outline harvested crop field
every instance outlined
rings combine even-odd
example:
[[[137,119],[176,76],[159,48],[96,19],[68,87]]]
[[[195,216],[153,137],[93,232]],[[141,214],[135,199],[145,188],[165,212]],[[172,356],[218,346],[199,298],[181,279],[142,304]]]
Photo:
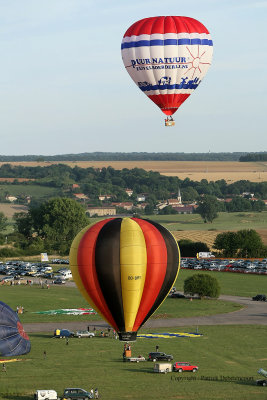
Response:
[[[202,242],[207,244],[211,250],[215,250],[213,248],[213,244],[217,235],[220,233],[226,232],[228,231],[206,231],[196,230],[194,231],[172,231],[173,236],[175,237],[177,241],[181,240],[182,239],[188,239],[193,241],[194,242]],[[257,231],[261,237],[264,244],[267,245],[267,230],[257,230]]]
[[[71,167],[78,166],[82,168],[86,168],[90,167],[97,168],[101,168],[110,166],[119,170],[126,168],[131,169],[138,168],[155,171],[167,176],[177,176],[181,179],[189,178],[192,180],[199,181],[206,178],[209,181],[214,181],[224,179],[229,183],[245,179],[254,182],[260,182],[267,181],[267,163],[265,162],[250,163],[246,162],[237,162],[189,161],[184,162],[180,161],[111,161],[83,161],[71,162],[65,161],[67,162],[14,162],[8,163],[13,165],[32,166],[48,166],[54,164],[65,164]]]
[[[0,212],[4,213],[4,215],[8,218],[12,218],[15,213],[26,212],[28,211],[28,207],[23,205],[15,204],[4,203],[0,203]]]

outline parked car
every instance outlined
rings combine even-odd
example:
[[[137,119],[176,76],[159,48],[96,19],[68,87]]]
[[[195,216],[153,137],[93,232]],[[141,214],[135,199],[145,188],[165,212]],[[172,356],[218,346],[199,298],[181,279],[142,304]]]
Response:
[[[75,333],[75,337],[82,338],[82,337],[86,337],[91,338],[95,336],[96,335],[92,332],[88,331],[84,330],[86,331],[78,331]]]
[[[64,399],[73,400],[77,399],[81,400],[85,400],[93,398],[93,395],[89,392],[83,389],[79,388],[66,388],[64,391],[63,397]]]
[[[67,329],[56,329],[54,332],[54,337],[57,338],[66,338],[73,337],[75,336],[74,332],[72,332]]]
[[[169,297],[174,298],[185,298],[185,295],[182,294],[178,292],[174,292],[176,293],[172,293]]]
[[[154,361],[152,362],[159,361],[169,361],[173,360],[173,356],[171,355],[167,355],[166,353],[160,352],[150,352],[148,357],[148,361]]]
[[[175,362],[173,365],[173,371],[182,372],[187,371],[196,372],[198,369],[198,367],[187,362]]]
[[[64,284],[67,282],[63,279],[61,278],[57,278],[52,282],[55,284]]]
[[[260,294],[257,295],[253,297],[252,296],[252,300],[257,301],[266,301],[266,295]]]

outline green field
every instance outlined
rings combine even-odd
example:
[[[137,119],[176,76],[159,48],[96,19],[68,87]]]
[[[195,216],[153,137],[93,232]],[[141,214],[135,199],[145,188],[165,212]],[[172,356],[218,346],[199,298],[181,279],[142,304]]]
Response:
[[[267,229],[267,211],[259,213],[254,212],[250,212],[228,213],[224,212],[219,213],[219,217],[215,219],[212,223],[204,223],[200,215],[198,214],[189,214],[163,215],[157,215],[149,216],[149,218],[165,226],[169,231],[188,230],[229,230],[252,229]]]
[[[136,356],[140,354],[147,357],[149,352],[155,350],[155,346],[159,344],[159,350],[174,355],[174,361],[187,361],[197,365],[200,370],[196,373],[180,373],[158,374],[153,373],[153,363],[147,362],[135,364],[122,362],[123,344],[112,338],[70,339],[68,347],[64,339],[54,339],[48,333],[31,334],[32,351],[27,355],[19,357],[22,362],[7,363],[7,374],[1,372],[0,400],[32,400],[35,389],[55,389],[61,397],[65,387],[81,387],[85,389],[98,388],[101,398],[109,400],[127,399],[136,400],[145,399],[150,400],[161,399],[212,400],[266,400],[266,387],[256,387],[257,369],[267,367],[266,346],[267,326],[204,326],[200,329],[203,336],[198,338],[139,339],[132,346],[132,353]],[[189,332],[193,327],[184,327],[168,331]],[[43,355],[45,349],[47,356],[45,360]]]
[[[14,196],[25,195],[30,196],[36,198],[46,198],[58,196],[59,190],[56,188],[31,184],[24,184],[26,185],[18,184],[1,184],[0,187],[0,192],[5,193],[7,192],[10,195]]]
[[[235,325],[225,326],[201,326],[198,332],[204,335],[198,338],[138,339],[132,346],[133,356],[142,355],[146,357],[158,344],[159,350],[174,355],[174,361],[186,361],[198,365],[199,370],[196,374],[186,373],[153,374],[153,363],[147,362],[135,364],[122,362],[123,344],[113,338],[102,338],[98,336],[92,339],[70,339],[67,347],[65,339],[54,339],[51,333],[42,333],[30,334],[32,349],[29,354],[19,357],[22,361],[18,362],[6,363],[7,373],[2,372],[0,367],[0,400],[32,400],[35,389],[55,389],[61,397],[65,387],[81,387],[85,389],[98,388],[102,399],[114,400],[123,399],[138,400],[143,399],[228,400],[266,400],[266,388],[255,386],[258,368],[267,369],[267,326]],[[15,309],[17,305],[23,305],[26,311],[21,317],[21,322],[70,321],[76,320],[85,321],[99,319],[99,316],[46,316],[30,313],[34,311],[61,308],[88,307],[76,288],[63,286],[44,289],[37,285],[32,286],[4,286],[0,288],[2,300]],[[211,300],[198,300],[191,302],[187,300],[166,299],[155,315],[161,318],[204,315],[237,310],[240,306],[231,303]],[[218,279],[224,294],[249,295],[266,291],[266,277],[228,273],[208,272]],[[176,328],[142,329],[142,333],[147,332],[195,332],[195,325]],[[197,271],[182,270],[175,284],[178,289],[182,289],[184,279]],[[44,360],[44,350],[48,354]]]
[[[23,323],[33,322],[74,321],[93,321],[103,319],[98,315],[85,315],[81,316],[65,315],[57,316],[53,315],[33,314],[37,311],[45,311],[64,308],[85,308],[89,305],[77,289],[72,287],[60,287],[52,286],[49,290],[40,288],[40,286],[35,285],[31,286],[1,286],[1,300],[11,306],[15,311],[17,306],[24,306],[25,313],[20,318]],[[209,315],[235,311],[241,308],[238,304],[219,300],[196,300],[194,306],[189,300],[183,299],[177,299],[167,298],[152,318],[171,318],[197,316]]]

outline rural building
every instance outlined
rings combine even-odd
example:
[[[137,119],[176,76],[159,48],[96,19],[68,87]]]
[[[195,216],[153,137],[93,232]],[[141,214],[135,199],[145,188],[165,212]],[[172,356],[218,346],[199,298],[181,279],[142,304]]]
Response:
[[[96,206],[94,207],[88,207],[86,211],[89,215],[90,216],[98,215],[99,216],[111,216],[116,215],[116,208],[113,206]]]
[[[87,200],[88,198],[89,197],[82,193],[75,193],[72,195],[74,195],[76,199],[81,200]]]
[[[146,198],[144,194],[140,194],[136,196],[138,197],[135,199],[139,202],[143,202],[147,199]]]
[[[192,214],[194,211],[196,207],[197,206],[191,205],[186,205],[182,206],[174,206],[173,209],[179,213],[177,214]]]
[[[11,202],[15,202],[17,199],[17,197],[9,195],[8,195],[4,198],[7,198],[5,199]]]
[[[106,195],[99,195],[98,198],[101,202],[102,201],[112,198],[112,195],[108,194],[104,194]]]
[[[131,211],[133,208],[133,203],[131,202],[112,202],[112,206],[124,208],[126,210]]]
[[[133,190],[131,189],[126,189],[125,191],[129,197],[131,197],[133,193]]]

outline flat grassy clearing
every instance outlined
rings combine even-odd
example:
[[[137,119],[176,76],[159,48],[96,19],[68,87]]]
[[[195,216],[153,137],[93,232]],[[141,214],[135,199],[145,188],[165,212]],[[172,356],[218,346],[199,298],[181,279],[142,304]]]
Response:
[[[200,370],[196,373],[181,373],[157,374],[153,373],[153,362],[145,362],[136,364],[122,362],[123,344],[113,338],[71,339],[67,347],[65,340],[55,339],[46,333],[32,334],[30,338],[32,345],[32,351],[27,355],[19,357],[22,362],[7,363],[7,374],[1,372],[0,400],[29,400],[33,398],[33,394],[36,389],[55,389],[61,398],[65,387],[81,387],[85,389],[98,388],[101,398],[110,400],[125,399],[137,400],[144,399],[151,400],[159,399],[214,400],[266,400],[266,388],[255,386],[258,368],[266,368],[267,361],[266,326],[205,326],[201,327],[202,338],[139,339],[132,346],[132,354],[136,356],[140,354],[147,357],[149,352],[155,350],[155,346],[159,345],[159,350],[174,355],[174,361],[187,361],[197,365]],[[186,326],[182,328],[167,330],[171,332],[192,332],[192,327]],[[45,360],[43,355],[45,349],[47,356]],[[157,332],[164,331],[158,328]]]
[[[242,229],[262,229],[267,230],[267,211],[259,213],[253,212],[238,212],[232,213],[220,212],[218,217],[211,223],[204,223],[200,215],[198,214],[188,214],[162,215],[154,215],[147,217],[165,226],[168,230],[173,231],[193,230],[210,231],[234,231]]]
[[[1,184],[0,187],[0,191],[4,193],[6,192],[10,195],[14,196],[23,195],[32,196],[36,198],[56,196],[59,192],[57,188],[50,187],[46,186],[34,185],[26,185],[20,184],[16,185],[15,183],[14,185],[8,184],[10,185]]]
[[[132,169],[135,168],[141,168],[148,171],[156,171],[164,175],[171,176],[177,176],[181,179],[188,177],[192,180],[199,181],[202,179],[206,179],[209,181],[214,181],[222,179],[225,179],[228,184],[239,180],[243,180],[244,178],[253,182],[262,182],[267,181],[267,162],[231,162],[227,161],[223,162],[203,161],[123,161],[89,161],[73,162],[66,161],[54,162],[20,162],[0,163],[0,165],[5,164],[28,166],[39,166],[43,167],[55,164],[65,164],[71,167],[77,166],[83,168],[87,168],[91,167],[96,168],[101,168],[110,166],[116,169],[120,170],[124,168]]]
[[[211,275],[217,279],[221,288],[221,294],[238,296],[251,297],[256,294],[263,293],[267,292],[267,275],[258,275],[226,272],[210,271],[193,270],[181,269],[179,273],[178,277],[174,285],[178,291],[183,291],[184,280],[188,277],[198,273],[203,273]]]
[[[34,314],[33,312],[66,308],[88,308],[89,306],[76,287],[58,287],[52,286],[49,290],[40,288],[40,286],[35,285],[31,286],[1,286],[1,301],[6,303],[15,310],[17,306],[23,306],[25,311],[20,317],[22,323],[52,322],[56,321],[60,322],[71,321],[93,321],[103,319],[98,314],[94,315],[84,315],[80,316],[68,315],[50,315]],[[241,308],[238,304],[226,301],[216,300],[196,300],[194,306],[189,300],[183,299],[179,299],[167,298],[152,318],[174,318],[181,317],[200,316],[231,312],[235,311]]]
[[[28,207],[24,205],[15,204],[5,203],[0,203],[0,212],[3,212],[5,216],[9,219],[11,219],[15,213],[23,212],[27,212],[28,211]]]

